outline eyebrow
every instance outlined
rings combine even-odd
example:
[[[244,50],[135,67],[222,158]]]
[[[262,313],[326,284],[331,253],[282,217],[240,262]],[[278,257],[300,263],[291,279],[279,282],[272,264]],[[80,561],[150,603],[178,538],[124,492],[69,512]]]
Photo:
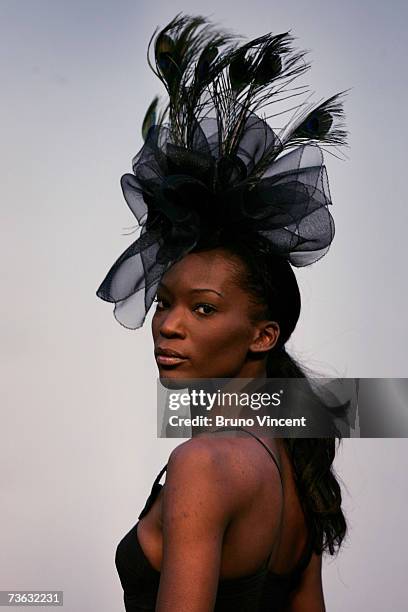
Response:
[[[224,298],[223,294],[219,292],[214,289],[208,288],[194,288],[189,291],[190,293],[203,292],[211,292],[215,293],[222,298]],[[160,283],[159,288],[162,288],[170,292],[169,288],[163,283]]]
[[[198,292],[213,292],[223,298],[225,296],[219,292],[213,289],[207,288],[195,288],[190,291],[191,293]]]

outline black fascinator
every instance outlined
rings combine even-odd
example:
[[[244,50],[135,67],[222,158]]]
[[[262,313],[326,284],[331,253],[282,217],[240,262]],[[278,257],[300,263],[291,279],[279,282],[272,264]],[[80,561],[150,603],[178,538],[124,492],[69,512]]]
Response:
[[[159,98],[154,99],[147,111],[142,128],[144,144],[132,161],[133,173],[125,174],[120,181],[124,196],[141,229],[138,239],[129,246],[113,265],[96,293],[101,299],[115,303],[114,316],[126,328],[135,329],[141,326],[154,299],[161,277],[170,266],[194,249],[206,236],[228,231],[243,235],[261,235],[269,240],[273,252],[287,259],[294,266],[306,266],[320,259],[327,251],[334,237],[334,224],[329,209],[331,201],[323,154],[325,147],[345,144],[346,133],[342,128],[342,92],[314,105],[304,101],[291,109],[291,118],[281,129],[272,129],[259,114],[261,108],[306,94],[305,87],[294,86],[295,79],[311,67],[305,60],[305,51],[297,51],[292,48],[293,38],[289,33],[267,34],[244,44],[238,44],[236,36],[215,28],[203,17],[178,15],[163,29],[154,33],[148,47],[148,63],[165,87],[169,97],[159,113]]]

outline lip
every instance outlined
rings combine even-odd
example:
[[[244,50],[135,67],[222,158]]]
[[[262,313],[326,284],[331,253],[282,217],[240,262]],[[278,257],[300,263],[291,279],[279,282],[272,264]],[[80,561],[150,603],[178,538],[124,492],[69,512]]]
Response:
[[[184,358],[173,357],[162,355],[157,355],[156,360],[156,361],[159,365],[166,366],[174,366],[185,362],[187,360]]]
[[[166,366],[174,366],[182,363],[186,361],[187,357],[179,352],[174,350],[161,347],[158,347],[155,351],[156,361],[159,365]]]

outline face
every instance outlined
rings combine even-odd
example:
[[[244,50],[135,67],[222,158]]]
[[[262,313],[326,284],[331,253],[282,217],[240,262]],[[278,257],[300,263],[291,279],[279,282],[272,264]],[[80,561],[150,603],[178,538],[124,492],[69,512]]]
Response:
[[[275,344],[279,334],[279,328],[276,323],[268,321],[252,321],[250,315],[254,307],[247,292],[238,284],[239,270],[243,271],[243,264],[236,258],[221,249],[189,254],[170,268],[163,277],[157,293],[157,303],[152,325],[156,359],[160,378],[224,378],[265,376],[265,365],[267,353]]]

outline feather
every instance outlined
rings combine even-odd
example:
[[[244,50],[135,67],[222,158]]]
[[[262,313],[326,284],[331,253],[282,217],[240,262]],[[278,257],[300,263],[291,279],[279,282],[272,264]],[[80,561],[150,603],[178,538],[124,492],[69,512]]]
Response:
[[[218,47],[211,45],[207,45],[201,54],[197,63],[195,74],[195,81],[200,82],[207,81],[210,74],[210,67],[212,63],[218,55]]]
[[[316,106],[308,109],[306,113],[301,114],[299,118],[288,126],[285,135],[280,138],[285,147],[298,145],[306,141],[322,142],[329,145],[346,145],[347,132],[343,128],[343,113],[342,98],[346,92],[344,91],[336,94],[325,100]]]
[[[277,78],[280,73],[282,69],[282,62],[280,58],[279,54],[272,51],[267,51],[264,55],[260,64],[256,72],[255,79],[254,78],[256,85],[262,85],[269,82],[273,79]]]
[[[168,104],[162,111],[158,122],[168,121],[168,127],[172,142],[179,146],[190,147],[198,123],[208,117],[213,117],[218,127],[219,151],[223,154],[233,156],[238,154],[239,145],[251,115],[264,107],[289,97],[288,93],[300,88],[290,87],[294,80],[309,69],[310,65],[305,59],[306,51],[294,49],[290,32],[275,34],[269,33],[244,43],[235,41],[241,37],[212,26],[205,17],[179,14],[160,31],[155,32],[149,44],[148,53],[149,65],[164,85],[168,94]],[[342,112],[340,93],[301,114],[305,103],[298,104],[297,112],[279,134],[282,141],[282,148],[309,141],[321,141],[327,144],[344,144],[346,135],[339,122]],[[266,151],[254,173],[267,166],[278,153],[278,147]],[[150,48],[154,38],[154,59],[150,61]]]
[[[249,76],[251,64],[250,60],[246,59],[246,49],[241,49],[230,62],[228,68],[228,72],[232,90],[237,93],[238,93],[245,87],[249,84],[250,77]]]
[[[148,108],[145,115],[142,126],[142,136],[145,142],[146,141],[148,133],[151,127],[157,123],[157,109],[159,97],[157,95],[151,103]]]

